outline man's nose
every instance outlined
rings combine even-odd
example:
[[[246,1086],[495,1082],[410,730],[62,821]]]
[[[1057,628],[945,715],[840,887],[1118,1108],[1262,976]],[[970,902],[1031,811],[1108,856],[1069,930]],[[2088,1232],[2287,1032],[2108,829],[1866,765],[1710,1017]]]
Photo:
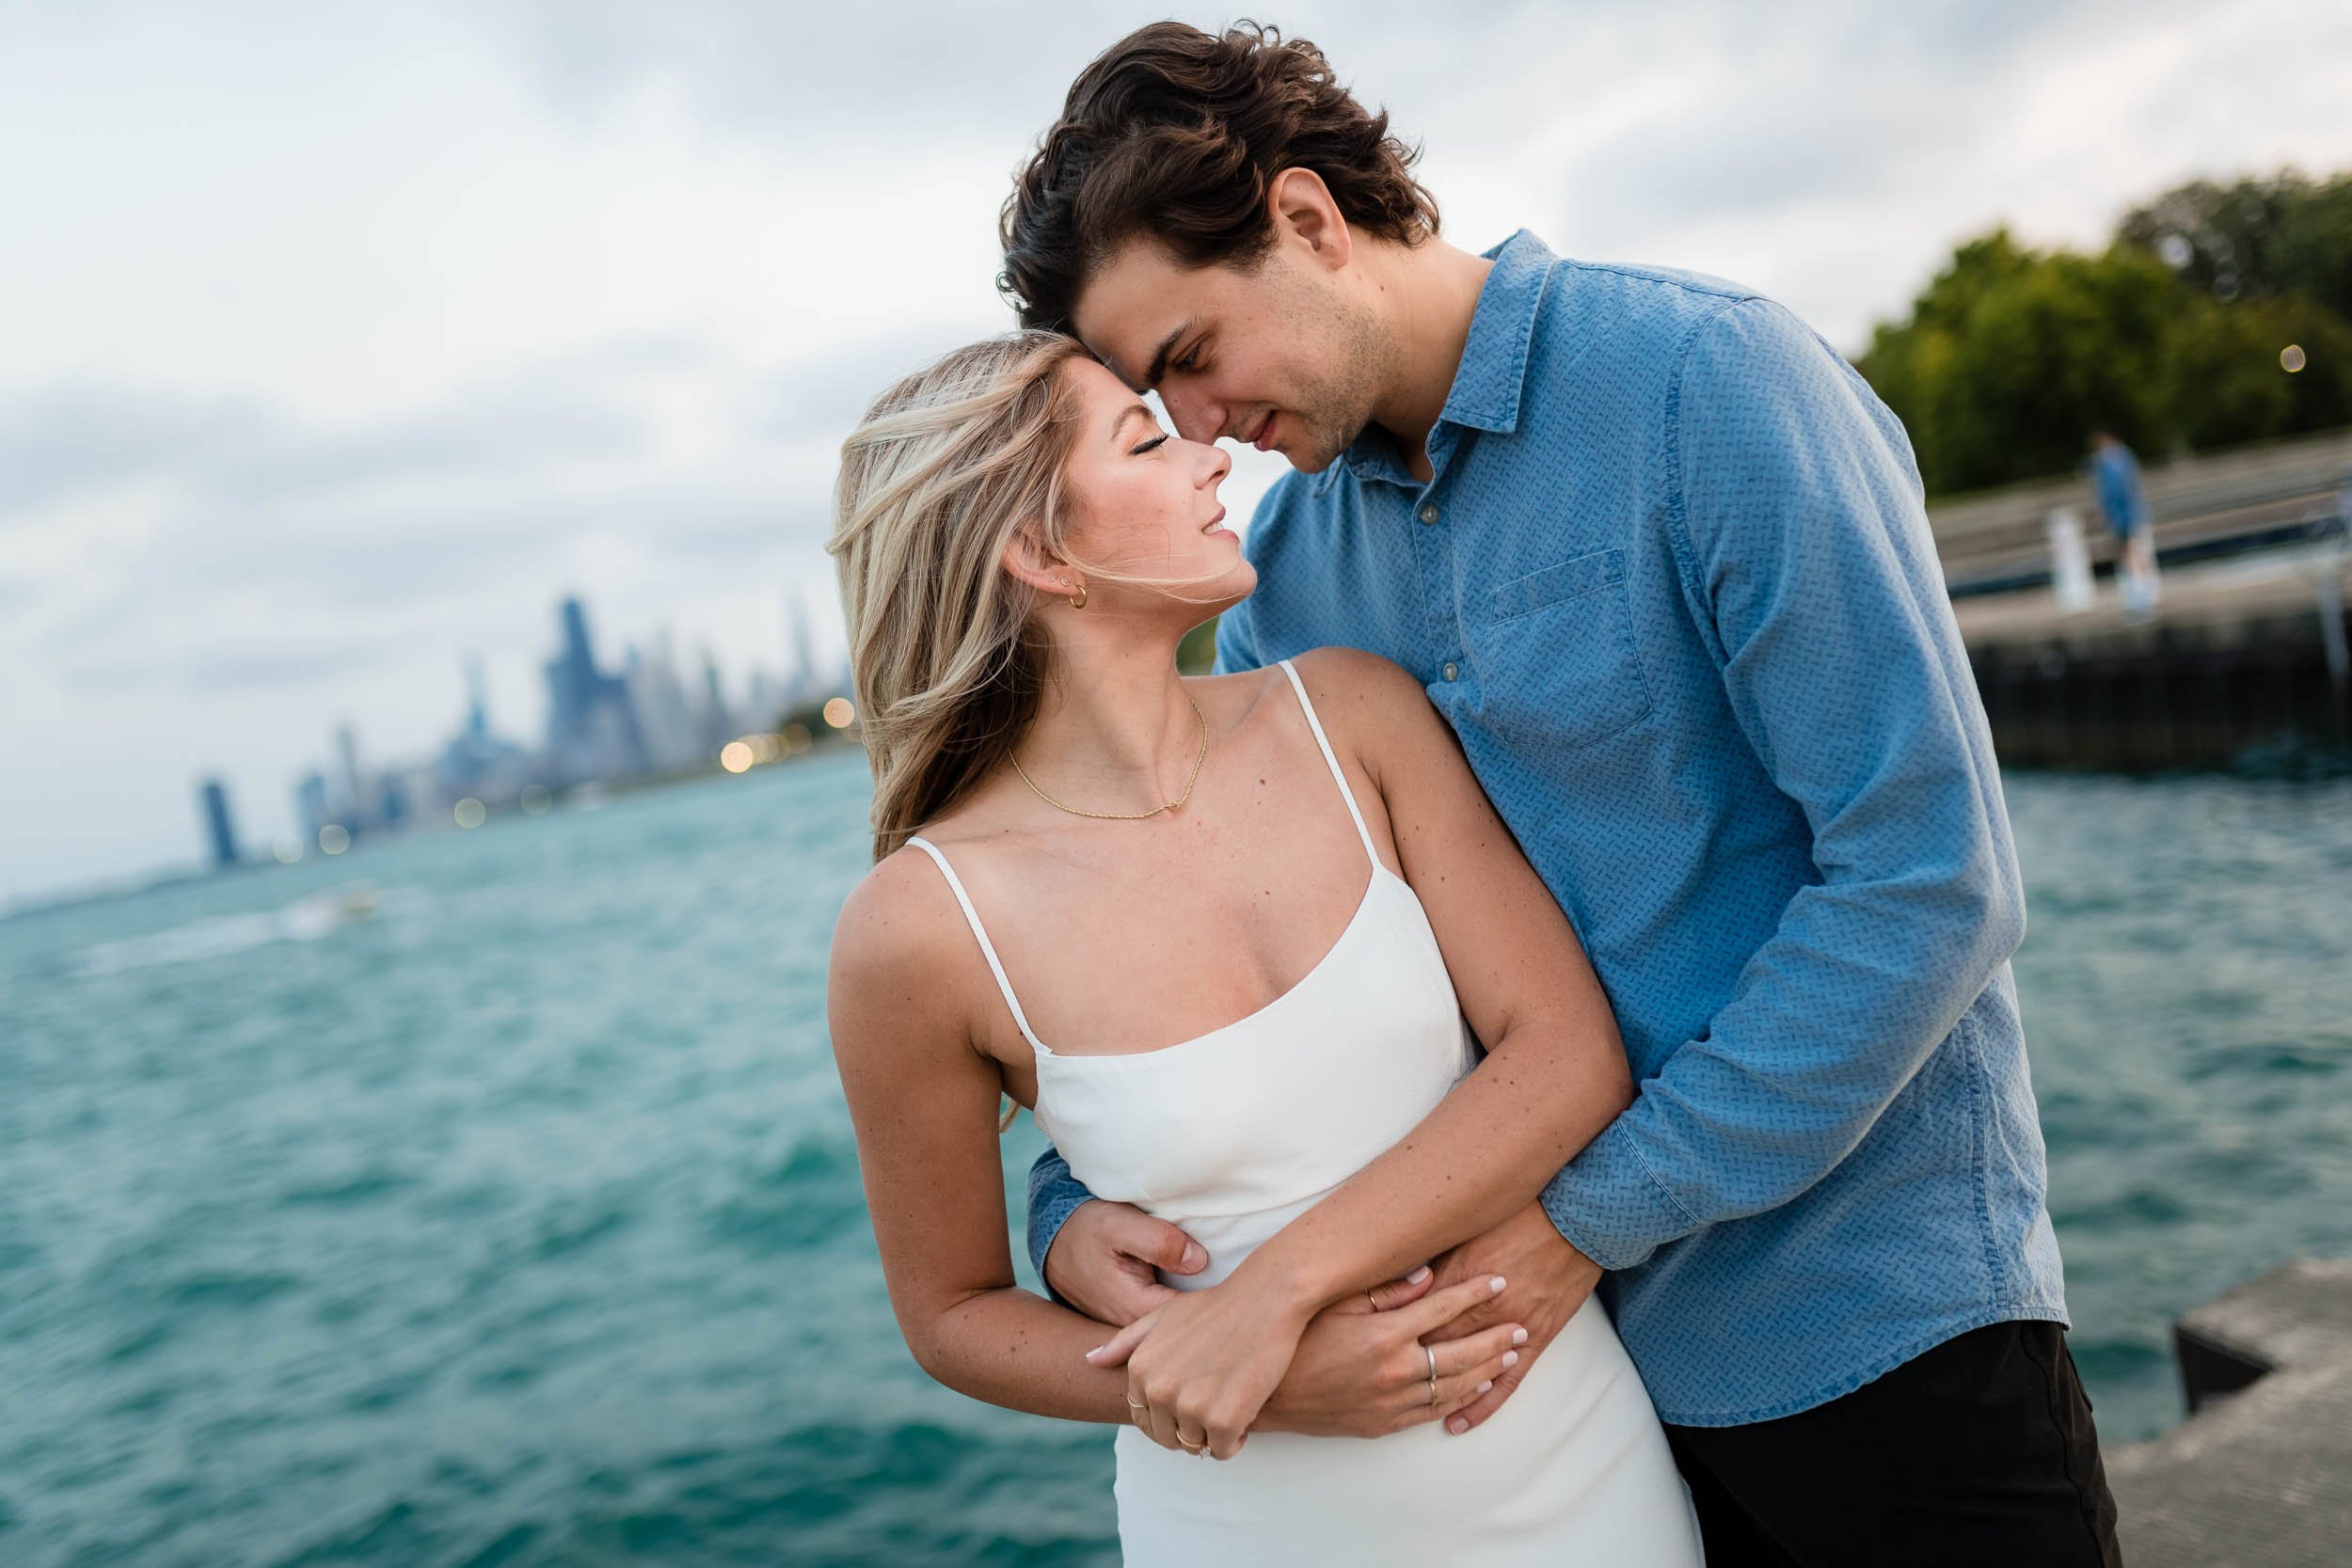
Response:
[[[1180,434],[1187,440],[1203,443],[1214,443],[1223,432],[1225,411],[1214,401],[1190,390],[1163,388],[1162,400]]]

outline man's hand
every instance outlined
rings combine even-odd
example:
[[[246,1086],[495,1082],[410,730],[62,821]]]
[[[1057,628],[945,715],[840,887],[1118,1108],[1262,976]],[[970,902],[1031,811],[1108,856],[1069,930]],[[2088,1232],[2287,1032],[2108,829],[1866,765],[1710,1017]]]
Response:
[[[1054,1291],[1091,1318],[1115,1326],[1129,1325],[1175,1294],[1159,1282],[1154,1268],[1187,1275],[1199,1273],[1209,1261],[1207,1250],[1181,1230],[1127,1204],[1094,1198],[1073,1211],[1058,1230],[1044,1260],[1044,1275]]]
[[[1486,1394],[1520,1358],[1521,1329],[1506,1321],[1454,1338],[1436,1350],[1439,1402],[1433,1410],[1428,1398],[1428,1356],[1422,1339],[1435,1343],[1433,1329],[1463,1321],[1496,1299],[1489,1279],[1465,1280],[1434,1296],[1435,1275],[1425,1268],[1406,1279],[1385,1284],[1330,1305],[1311,1321],[1279,1386],[1263,1406],[1251,1429],[1325,1436],[1375,1437],[1452,1414]]]
[[[1466,1408],[1447,1418],[1448,1431],[1459,1435],[1482,1423],[1515,1391],[1539,1354],[1591,1294],[1603,1271],[1564,1239],[1539,1203],[1533,1203],[1491,1230],[1454,1248],[1436,1260],[1436,1283],[1441,1288],[1467,1279],[1501,1275],[1508,1283],[1504,1291],[1422,1336],[1430,1345],[1479,1333],[1503,1321],[1522,1325],[1529,1334],[1517,1364],[1495,1378],[1493,1386]]]

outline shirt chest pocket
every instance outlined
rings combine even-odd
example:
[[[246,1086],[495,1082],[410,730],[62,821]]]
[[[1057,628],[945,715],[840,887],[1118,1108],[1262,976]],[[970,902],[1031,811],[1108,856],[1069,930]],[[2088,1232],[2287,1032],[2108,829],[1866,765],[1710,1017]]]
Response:
[[[1652,700],[1635,639],[1622,549],[1613,548],[1579,555],[1497,585],[1488,594],[1485,616],[1474,631],[1483,719],[1502,733],[1534,741],[1581,747],[1612,737],[1648,716]]]

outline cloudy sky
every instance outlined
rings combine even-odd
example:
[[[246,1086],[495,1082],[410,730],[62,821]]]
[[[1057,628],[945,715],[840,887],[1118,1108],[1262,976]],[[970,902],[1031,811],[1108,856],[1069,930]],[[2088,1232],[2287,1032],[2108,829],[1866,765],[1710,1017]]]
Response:
[[[1009,324],[993,292],[993,219],[1010,173],[1086,59],[1155,9],[1112,5],[808,6],[707,0],[414,0],[401,5],[0,0],[0,907],[199,858],[196,779],[222,773],[249,844],[293,831],[292,784],[350,720],[369,759],[421,757],[459,718],[463,654],[485,659],[495,723],[535,741],[557,595],[580,592],[605,657],[669,627],[683,653],[711,647],[729,674],[785,662],[787,603],[810,607],[821,646],[840,641],[823,538],[832,452],[865,397],[935,351]],[[1853,352],[1875,318],[1899,313],[1956,240],[2005,220],[2035,243],[2097,244],[2131,201],[2197,174],[2352,167],[2352,8],[2319,0],[1712,4],[1512,4],[1266,6],[1417,140],[1453,241],[1479,249],[1526,225],[1565,254],[1697,267],[1774,293]],[[1253,500],[1278,461],[1246,453],[1228,498]]]

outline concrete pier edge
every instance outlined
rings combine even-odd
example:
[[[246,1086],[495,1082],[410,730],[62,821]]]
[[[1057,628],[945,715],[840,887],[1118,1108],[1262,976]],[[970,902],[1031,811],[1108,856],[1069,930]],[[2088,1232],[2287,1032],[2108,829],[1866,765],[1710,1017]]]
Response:
[[[2338,1568],[2352,1561],[2352,1259],[2296,1259],[2186,1312],[2175,1325],[2175,1343],[2190,1418],[2155,1440],[2110,1450],[2105,1465],[2119,1507],[2119,1533],[2125,1560],[2137,1568]]]

